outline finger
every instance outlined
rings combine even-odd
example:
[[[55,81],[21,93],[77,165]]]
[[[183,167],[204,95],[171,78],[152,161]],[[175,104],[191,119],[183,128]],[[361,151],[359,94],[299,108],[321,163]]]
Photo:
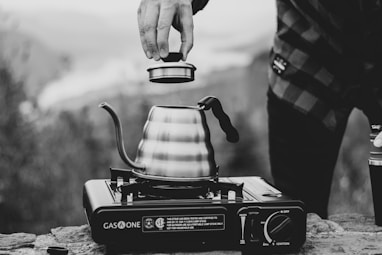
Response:
[[[151,53],[148,51],[147,44],[145,39],[144,24],[144,19],[146,11],[146,6],[145,1],[141,1],[140,5],[137,12],[138,25],[141,43],[141,45],[145,54],[146,54],[147,58],[151,59],[152,57]]]
[[[380,132],[375,138],[373,144],[375,147],[382,147],[382,132]]]
[[[151,55],[155,60],[159,60],[161,58],[160,57],[157,45],[157,27],[159,15],[159,5],[148,5],[146,8],[143,24],[143,34],[145,46],[147,50],[147,55]]]
[[[193,45],[193,22],[192,9],[191,5],[183,5],[180,11],[180,15],[178,16],[180,25],[181,27],[181,44],[180,51],[183,55],[183,60],[185,61],[189,52],[192,49]]]
[[[169,42],[168,44],[170,30],[175,14],[176,9],[175,6],[166,4],[162,4],[161,6],[157,29],[157,44],[160,54],[161,58],[163,58],[167,57],[169,50]]]

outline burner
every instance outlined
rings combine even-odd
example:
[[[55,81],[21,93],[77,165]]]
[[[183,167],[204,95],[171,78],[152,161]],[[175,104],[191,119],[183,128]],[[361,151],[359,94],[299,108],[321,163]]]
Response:
[[[176,199],[206,199],[216,197],[220,197],[223,199],[243,199],[243,183],[222,182],[217,179],[213,180],[187,181],[155,180],[142,177],[136,177],[133,171],[116,168],[110,168],[111,178],[110,186],[112,190],[120,192],[122,194],[121,201],[126,201],[128,196],[132,194],[135,200]],[[122,177],[123,184],[119,186],[117,184],[118,177]],[[229,196],[229,191],[234,194],[233,198]]]
[[[125,184],[121,186],[122,200],[128,195],[132,193],[134,196],[145,197],[154,199],[156,198],[160,199],[167,198],[199,198],[205,196],[208,192],[208,187],[205,183],[204,186],[202,183],[195,185],[196,184],[180,183],[176,183],[156,181],[152,181],[141,179],[136,179],[134,183]]]
[[[213,197],[219,194],[223,199],[228,197],[229,191],[235,191],[235,198],[242,198],[243,196],[242,192],[243,184],[229,183],[211,181],[189,182],[183,182],[157,181],[142,179],[135,179],[135,183],[126,183],[120,186],[120,190],[122,194],[122,200],[127,199],[127,196],[131,194],[135,197],[141,198],[160,199],[204,199]]]

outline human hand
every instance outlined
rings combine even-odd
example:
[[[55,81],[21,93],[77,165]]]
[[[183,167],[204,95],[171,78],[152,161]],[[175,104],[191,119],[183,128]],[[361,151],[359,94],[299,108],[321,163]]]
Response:
[[[373,144],[375,147],[382,147],[382,132],[380,132],[375,138]]]
[[[193,19],[192,0],[141,0],[141,1],[138,11],[138,23],[142,47],[147,57],[147,58],[157,60],[168,56],[169,48],[169,44],[168,42],[171,25],[180,32],[181,38],[181,44],[180,51],[183,56],[182,60],[185,61],[189,52],[193,45]]]

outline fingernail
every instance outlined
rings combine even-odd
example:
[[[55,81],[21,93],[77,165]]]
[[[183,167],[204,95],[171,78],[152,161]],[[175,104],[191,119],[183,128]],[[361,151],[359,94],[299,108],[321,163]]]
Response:
[[[166,50],[164,49],[160,49],[160,57],[163,58],[167,57],[167,55],[168,55]]]
[[[146,51],[146,54],[147,58],[151,59],[152,57],[152,55],[150,51]]]
[[[375,141],[374,139],[373,145],[376,147],[382,147],[382,139],[376,139]]]
[[[180,51],[182,54],[182,61],[186,61],[188,53],[185,49],[181,48]]]
[[[155,61],[161,60],[160,59],[160,55],[157,53],[155,53],[153,57]]]

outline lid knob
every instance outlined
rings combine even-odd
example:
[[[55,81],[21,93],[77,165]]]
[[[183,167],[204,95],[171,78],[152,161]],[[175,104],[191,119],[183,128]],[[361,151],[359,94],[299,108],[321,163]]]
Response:
[[[178,62],[183,58],[183,54],[179,52],[169,52],[168,56],[164,58],[162,58],[163,62]]]

